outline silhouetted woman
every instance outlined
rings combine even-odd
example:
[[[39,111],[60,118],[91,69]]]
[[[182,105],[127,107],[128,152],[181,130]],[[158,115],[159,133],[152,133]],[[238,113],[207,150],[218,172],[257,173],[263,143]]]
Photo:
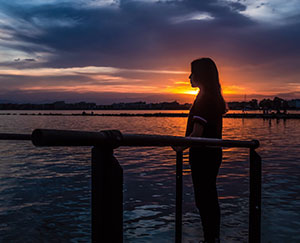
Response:
[[[186,136],[213,138],[222,138],[222,116],[226,111],[226,105],[221,93],[218,71],[214,62],[209,58],[203,58],[192,61],[191,65],[191,73],[190,77],[191,86],[201,88],[190,110],[186,130]],[[203,229],[205,242],[219,242],[220,224],[220,211],[216,186],[216,180],[222,160],[222,149],[209,147],[204,148],[190,147],[189,159],[191,167],[195,196],[196,205],[200,213]]]

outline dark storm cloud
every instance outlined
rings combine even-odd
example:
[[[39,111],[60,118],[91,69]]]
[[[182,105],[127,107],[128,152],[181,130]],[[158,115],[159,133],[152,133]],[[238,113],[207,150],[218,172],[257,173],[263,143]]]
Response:
[[[21,87],[26,87],[39,86],[41,87],[46,84],[51,86],[60,85],[63,83],[65,85],[83,84],[88,84],[96,81],[91,78],[81,75],[56,76],[46,76],[14,75],[0,75],[0,80],[1,86],[3,90],[7,89],[8,90],[17,89]]]
[[[57,75],[53,76],[47,75],[40,76],[22,75],[6,75],[0,74],[0,81],[2,90],[15,90],[21,88],[27,88],[31,89],[33,87],[46,87],[50,89],[62,86],[69,87],[91,85],[105,86],[118,85],[124,85],[125,82],[129,80],[129,81],[134,82],[134,79],[121,79],[123,78],[116,79],[112,76],[102,77],[100,81],[93,77],[93,75],[86,75],[82,74],[72,75]],[[144,84],[135,83],[135,86],[143,85]]]
[[[240,13],[247,7],[239,2],[226,3],[212,0],[208,1],[189,0],[183,1],[149,2],[128,1],[122,0],[119,6],[87,8],[70,3],[61,3],[37,5],[13,4],[2,5],[8,15],[19,22],[19,26],[12,26],[8,24],[5,28],[13,33],[13,37],[23,43],[35,44],[29,48],[19,43],[9,46],[29,53],[48,50],[52,55],[45,65],[56,67],[62,67],[96,65],[103,65],[132,68],[137,67],[149,68],[169,65],[175,67],[181,66],[175,59],[181,57],[183,63],[195,56],[211,54],[217,56],[225,56],[238,62],[264,62],[272,58],[279,58],[283,56],[294,56],[299,55],[299,47],[300,35],[298,21],[300,16],[295,16],[292,24],[270,27],[255,22]],[[212,19],[204,20],[188,20],[189,16],[203,13],[209,15]],[[25,31],[21,29],[25,27]]]
[[[51,67],[56,68],[95,66],[101,66],[134,69],[163,69],[188,71],[190,60],[202,56],[210,56],[223,66],[231,68],[236,73],[251,76],[254,86],[263,82],[272,91],[286,82],[297,83],[299,75],[300,56],[300,15],[296,14],[267,21],[260,21],[245,14],[249,7],[244,0],[232,2],[219,0],[145,1],[121,0],[117,3],[103,6],[97,6],[95,1],[82,1],[76,0],[54,1],[46,4],[41,1],[35,0],[24,2],[11,0],[0,4],[0,51],[7,49],[17,53],[9,60],[0,62],[0,66],[18,69]],[[133,79],[144,79],[145,84],[152,82],[152,84],[163,83],[164,75],[152,73],[144,76],[139,72],[123,72],[116,73],[124,79],[109,81],[103,78],[96,80],[88,75],[49,76],[33,77],[29,75],[5,76],[0,77],[0,83],[12,89],[21,86],[36,86],[46,84],[50,86],[61,85],[94,85],[98,83],[102,85],[120,85],[124,84],[142,86],[143,82],[137,82]],[[241,85],[236,82],[229,85]],[[259,8],[265,7],[258,4]]]
[[[3,26],[13,33],[14,38],[24,43],[36,44],[34,47],[23,46],[19,43],[11,47],[27,52],[45,51],[45,47],[49,48],[54,56],[49,60],[48,65],[55,66],[71,66],[104,65],[132,67],[146,67],[155,65],[159,66],[158,58],[168,63],[170,58],[190,55],[196,51],[200,52],[209,49],[218,48],[219,34],[228,35],[226,28],[235,28],[239,29],[246,26],[252,26],[254,23],[244,16],[238,13],[235,9],[244,9],[240,3],[233,3],[226,5],[221,5],[216,1],[197,1],[189,0],[187,1],[151,2],[121,1],[119,7],[80,8],[76,5],[60,3],[49,5],[19,5],[7,4],[3,6],[11,18],[18,20],[20,26]],[[210,20],[184,20],[190,15],[203,13],[212,16]],[[179,23],[175,21],[176,17],[183,19]],[[26,31],[22,31],[21,27],[25,27]]]

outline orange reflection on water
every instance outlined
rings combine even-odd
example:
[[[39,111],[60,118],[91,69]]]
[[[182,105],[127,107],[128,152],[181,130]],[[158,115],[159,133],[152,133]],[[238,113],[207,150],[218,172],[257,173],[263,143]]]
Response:
[[[238,198],[238,196],[219,196],[219,199],[222,200],[227,199],[231,199]]]

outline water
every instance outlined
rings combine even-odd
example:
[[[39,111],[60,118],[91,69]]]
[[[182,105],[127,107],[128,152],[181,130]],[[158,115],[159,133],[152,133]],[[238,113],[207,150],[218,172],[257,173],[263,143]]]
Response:
[[[59,113],[60,114],[82,114],[82,112],[86,112],[87,114],[92,112],[95,114],[117,114],[121,113],[134,114],[139,114],[144,113],[142,114],[151,113],[181,113],[188,114],[190,110],[92,110],[94,111],[86,110],[88,111],[80,110],[0,110],[0,114],[8,114],[12,115],[27,114],[33,114],[38,115],[39,113],[44,114],[54,113],[55,114]],[[261,114],[264,112],[261,110],[247,110],[243,112],[242,110],[230,110],[226,113],[229,114],[239,114],[244,113],[248,114],[255,113]],[[300,114],[300,110],[288,110],[287,113],[294,114]],[[278,111],[274,110],[268,112],[272,112],[276,113]]]
[[[0,141],[0,242],[90,242],[90,192],[91,188],[90,179],[90,148],[36,148],[29,141]],[[262,217],[262,242],[300,242],[300,160],[299,156],[300,132],[300,120],[273,121],[270,123],[261,119],[235,119],[225,118],[224,122],[223,139],[260,139],[261,146],[258,150],[263,160]],[[174,242],[175,192],[175,153],[169,148],[145,148],[123,147],[115,150],[115,154],[124,170],[124,242]],[[184,135],[187,118],[163,117],[125,117],[37,116],[1,115],[0,132],[29,133],[35,128],[72,129],[76,130],[99,131],[105,129],[118,129],[125,133],[134,133]],[[222,213],[221,239],[225,242],[247,242],[248,220],[248,161],[248,149],[224,149],[223,162],[218,180],[218,188]],[[194,204],[194,198],[188,161],[185,152],[184,163],[183,242],[197,242],[202,236],[200,219]]]

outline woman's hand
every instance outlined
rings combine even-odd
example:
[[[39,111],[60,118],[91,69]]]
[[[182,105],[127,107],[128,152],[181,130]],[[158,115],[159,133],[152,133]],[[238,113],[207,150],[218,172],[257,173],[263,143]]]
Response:
[[[202,124],[195,122],[194,125],[192,133],[188,136],[190,137],[201,137],[203,133],[204,128]],[[181,152],[188,148],[190,146],[170,146],[172,147],[174,151],[179,152]]]
[[[181,152],[188,148],[188,146],[171,146],[173,150],[177,152]]]

